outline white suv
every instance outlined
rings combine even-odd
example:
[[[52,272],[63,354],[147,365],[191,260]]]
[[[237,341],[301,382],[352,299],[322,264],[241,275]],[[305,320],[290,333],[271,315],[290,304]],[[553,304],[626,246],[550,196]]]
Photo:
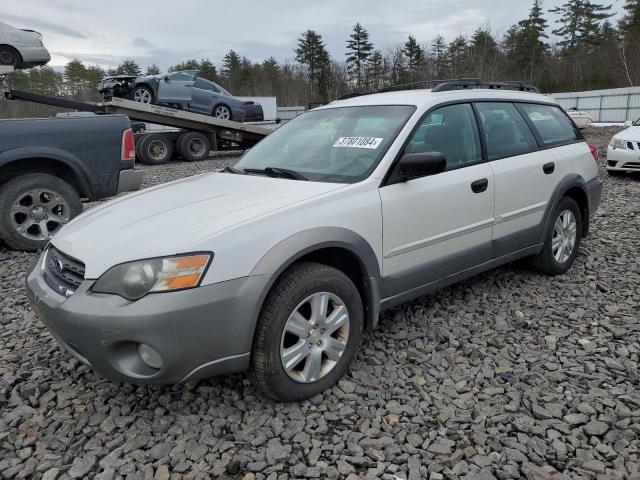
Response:
[[[379,312],[494,267],[528,256],[540,271],[553,275],[566,272],[573,262],[601,197],[595,149],[589,146],[564,111],[545,95],[504,89],[510,84],[490,85],[491,89],[463,89],[454,81],[429,90],[415,90],[358,96],[317,108],[284,125],[245,154],[238,164],[222,173],[203,174],[141,191],[96,207],[69,223],[55,236],[28,277],[28,290],[34,309],[59,343],[83,362],[113,380],[140,383],[172,383],[249,369],[256,384],[272,397],[282,400],[303,399],[332,386],[345,372],[357,352],[364,329],[376,328]]]

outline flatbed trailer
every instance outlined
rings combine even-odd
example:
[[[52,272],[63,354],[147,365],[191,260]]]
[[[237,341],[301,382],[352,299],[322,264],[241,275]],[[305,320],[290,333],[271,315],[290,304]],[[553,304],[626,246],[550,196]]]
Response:
[[[124,114],[134,121],[144,122],[171,127],[173,131],[148,132],[136,134],[136,157],[144,163],[153,164],[165,163],[175,155],[189,161],[208,159],[210,152],[226,148],[245,149],[250,148],[272,132],[276,125],[255,124],[223,120],[209,116],[159,105],[145,104],[126,99],[114,97],[107,101],[96,103],[74,101],[59,97],[43,95],[19,90],[7,90],[4,96],[10,100],[19,100],[54,106],[67,109],[98,114]]]

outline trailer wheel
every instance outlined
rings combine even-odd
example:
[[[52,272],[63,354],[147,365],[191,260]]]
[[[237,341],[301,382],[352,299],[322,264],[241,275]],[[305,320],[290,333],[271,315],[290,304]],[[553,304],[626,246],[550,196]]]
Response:
[[[173,153],[173,146],[171,140],[165,136],[160,134],[151,134],[142,139],[139,149],[141,162],[146,164],[153,165],[158,165],[163,164],[169,161]]]
[[[211,147],[209,139],[203,133],[197,132],[189,132],[180,136],[177,147],[184,160],[192,162],[204,160],[208,158],[210,153]]]

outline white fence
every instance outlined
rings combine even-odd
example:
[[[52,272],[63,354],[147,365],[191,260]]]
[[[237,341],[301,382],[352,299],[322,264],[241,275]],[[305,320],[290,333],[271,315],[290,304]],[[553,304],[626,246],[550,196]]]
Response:
[[[573,109],[585,112],[590,115],[594,122],[623,122],[629,120],[637,120],[640,116],[640,87],[629,87],[624,88],[578,92],[571,92],[550,94],[550,96],[557,100],[564,109],[568,110]]]

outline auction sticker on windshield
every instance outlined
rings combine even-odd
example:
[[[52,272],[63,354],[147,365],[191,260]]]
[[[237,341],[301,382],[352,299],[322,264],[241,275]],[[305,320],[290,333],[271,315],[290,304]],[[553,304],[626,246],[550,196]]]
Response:
[[[382,142],[384,138],[366,137],[341,137],[334,143],[333,147],[342,148],[355,148],[376,149]]]

